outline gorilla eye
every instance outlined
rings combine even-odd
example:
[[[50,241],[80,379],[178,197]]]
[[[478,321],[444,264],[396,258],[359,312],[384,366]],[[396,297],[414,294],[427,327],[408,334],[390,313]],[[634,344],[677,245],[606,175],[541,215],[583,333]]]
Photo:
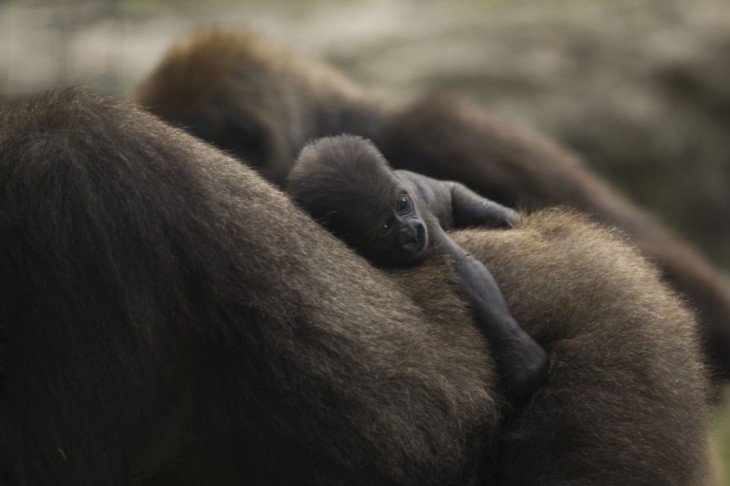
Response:
[[[386,235],[390,230],[390,224],[386,222],[385,224],[384,222],[380,228],[380,234],[382,235]]]
[[[411,209],[411,198],[406,194],[402,194],[398,199],[396,205],[396,209],[399,213],[403,213]]]

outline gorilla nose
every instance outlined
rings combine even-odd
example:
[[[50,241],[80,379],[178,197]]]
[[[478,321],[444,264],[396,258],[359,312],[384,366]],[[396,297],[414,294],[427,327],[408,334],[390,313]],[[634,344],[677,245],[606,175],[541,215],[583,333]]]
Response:
[[[408,223],[399,229],[397,236],[398,243],[405,252],[412,255],[418,254],[423,249],[424,243],[425,228],[422,222],[418,220],[415,220]]]

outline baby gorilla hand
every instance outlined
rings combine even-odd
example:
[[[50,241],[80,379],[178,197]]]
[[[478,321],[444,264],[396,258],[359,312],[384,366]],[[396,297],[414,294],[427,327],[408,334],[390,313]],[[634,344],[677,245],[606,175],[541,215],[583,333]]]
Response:
[[[447,236],[443,236],[442,243],[444,249],[450,257],[455,272],[459,281],[459,288],[471,305],[476,323],[489,341],[501,375],[504,386],[511,400],[519,401],[528,398],[545,380],[549,369],[550,361],[549,353],[520,327],[512,317],[498,285],[491,274],[483,264],[457,245]]]
[[[515,226],[519,218],[519,214],[514,210],[479,195],[472,191],[462,184],[451,182],[451,187],[452,207],[454,219],[454,227],[459,228],[478,226],[495,228]]]
[[[509,330],[504,335],[490,340],[492,347],[493,353],[498,363],[502,381],[511,401],[519,402],[530,397],[546,380],[550,365],[550,356],[548,352],[521,328],[517,327]]]

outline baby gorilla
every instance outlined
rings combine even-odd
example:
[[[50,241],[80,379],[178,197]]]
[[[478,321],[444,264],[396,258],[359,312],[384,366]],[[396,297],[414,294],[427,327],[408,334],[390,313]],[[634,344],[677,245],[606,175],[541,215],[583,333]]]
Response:
[[[459,280],[460,289],[472,306],[477,323],[491,343],[508,394],[514,399],[525,398],[544,380],[549,364],[549,354],[519,327],[511,315],[500,290],[491,274],[484,265],[452,240],[444,230],[472,226],[508,227],[517,220],[515,211],[481,197],[459,183],[437,180],[404,170],[392,170],[384,158],[370,141],[354,136],[338,136],[318,139],[308,144],[300,154],[288,177],[287,188],[292,197],[317,220],[374,264],[388,267],[416,265],[424,258],[430,246],[435,245],[446,254]]]

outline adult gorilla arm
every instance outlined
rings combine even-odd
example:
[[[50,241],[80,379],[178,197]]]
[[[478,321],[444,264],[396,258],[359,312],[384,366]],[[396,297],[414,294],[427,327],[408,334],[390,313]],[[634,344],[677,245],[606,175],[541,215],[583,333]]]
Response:
[[[705,473],[704,372],[697,353],[693,320],[634,252],[602,230],[560,213],[528,218],[515,230],[456,233],[456,240],[492,268],[517,319],[556,353],[551,378],[518,419],[498,432],[500,394],[486,346],[451,286],[449,268],[436,258],[412,270],[385,274],[372,268],[293,206],[285,196],[231,159],[125,103],[69,90],[0,113],[0,312],[7,352],[0,406],[0,462],[3,484],[63,485],[344,484],[361,485],[542,484],[647,484],[700,485]]]

